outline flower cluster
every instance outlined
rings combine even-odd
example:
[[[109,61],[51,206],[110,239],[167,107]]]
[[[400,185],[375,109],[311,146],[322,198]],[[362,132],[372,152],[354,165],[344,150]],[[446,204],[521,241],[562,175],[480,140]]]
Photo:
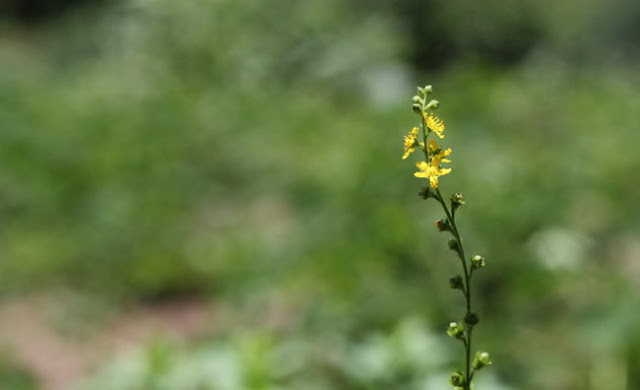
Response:
[[[448,242],[448,247],[458,255],[463,273],[457,274],[449,279],[449,285],[452,289],[461,291],[466,301],[466,311],[462,320],[450,322],[446,332],[449,336],[462,342],[465,349],[466,366],[464,372],[459,370],[453,372],[450,376],[450,384],[458,390],[470,390],[473,377],[477,371],[492,364],[488,352],[477,352],[473,361],[471,356],[472,331],[480,320],[478,314],[471,311],[471,282],[473,273],[486,265],[485,258],[479,255],[473,255],[470,259],[466,258],[461,237],[456,225],[456,212],[465,202],[462,194],[458,192],[451,195],[448,206],[439,189],[439,177],[451,173],[451,168],[442,167],[441,164],[450,163],[449,157],[453,151],[449,148],[443,149],[434,138],[441,139],[445,138],[445,123],[431,112],[439,106],[438,100],[426,101],[433,88],[429,85],[424,87],[419,87],[417,95],[413,97],[412,110],[420,116],[420,124],[410,130],[409,134],[404,137],[404,150],[403,159],[407,158],[417,149],[422,151],[424,155],[424,161],[420,161],[415,164],[420,171],[414,173],[415,177],[429,179],[429,185],[424,187],[419,193],[420,197],[426,200],[435,199],[442,207],[446,217],[435,221],[434,225],[441,232],[452,235]],[[428,138],[432,132],[436,137]]]
[[[447,158],[453,151],[449,148],[443,150],[437,143],[435,139],[428,139],[429,134],[434,133],[438,138],[444,139],[445,123],[431,112],[439,106],[438,100],[432,100],[427,103],[426,99],[428,95],[432,90],[431,86],[418,88],[418,95],[414,96],[414,100],[413,110],[421,116],[421,122],[419,127],[414,127],[410,130],[409,134],[404,137],[404,150],[403,159],[405,159],[418,148],[424,152],[426,161],[420,161],[416,163],[416,167],[420,170],[413,176],[429,179],[430,188],[437,189],[439,183],[438,178],[451,173],[451,168],[442,168],[440,164],[452,162]],[[418,142],[419,133],[422,133],[424,141]]]

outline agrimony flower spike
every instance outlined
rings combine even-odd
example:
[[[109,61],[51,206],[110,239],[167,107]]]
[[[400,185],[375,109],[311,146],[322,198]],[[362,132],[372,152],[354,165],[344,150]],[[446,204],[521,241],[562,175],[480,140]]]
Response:
[[[471,310],[471,276],[473,271],[485,266],[485,258],[479,255],[474,255],[470,259],[466,258],[462,240],[456,224],[456,212],[459,207],[465,204],[462,194],[458,192],[451,195],[449,205],[442,196],[439,189],[440,182],[439,178],[451,173],[452,169],[441,165],[451,163],[449,157],[453,151],[449,148],[445,148],[438,144],[438,140],[445,139],[445,122],[431,112],[439,107],[440,103],[436,99],[426,100],[433,90],[431,84],[424,87],[418,87],[418,94],[413,97],[412,110],[421,117],[419,125],[412,128],[404,139],[403,159],[407,159],[414,151],[419,150],[423,152],[424,160],[415,163],[419,171],[414,173],[415,177],[428,180],[428,185],[420,189],[419,196],[425,199],[435,199],[440,204],[445,216],[434,223],[438,230],[449,232],[453,237],[448,242],[448,247],[457,254],[462,270],[462,274],[457,274],[449,279],[449,286],[453,289],[462,291],[465,299],[465,311],[462,322],[451,322],[447,329],[447,334],[453,338],[461,340],[464,346],[465,368],[464,372],[455,370],[450,376],[450,382],[457,390],[470,390],[473,377],[476,371],[491,364],[488,352],[478,352],[471,361],[472,331],[479,322],[479,315]],[[428,138],[433,133],[434,137]]]

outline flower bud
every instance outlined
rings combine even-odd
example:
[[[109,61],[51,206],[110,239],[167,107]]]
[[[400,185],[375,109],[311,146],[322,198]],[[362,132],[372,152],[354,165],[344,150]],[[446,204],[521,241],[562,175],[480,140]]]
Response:
[[[460,253],[460,249],[458,241],[455,239],[451,239],[448,241],[448,245],[449,249],[454,251],[458,253]]]
[[[449,381],[452,386],[460,387],[464,386],[466,381],[465,380],[464,375],[459,371],[455,371],[450,374],[450,376]]]
[[[435,100],[431,100],[425,107],[425,109],[437,109],[439,106],[439,101]]]
[[[422,113],[422,109],[420,105],[421,104],[415,103],[412,106],[412,111],[415,113],[420,114]]]
[[[462,324],[458,322],[451,322],[448,327],[447,330],[447,334],[451,337],[459,339],[463,339],[464,337],[464,328]]]
[[[471,257],[471,266],[472,270],[475,269],[481,268],[485,266],[485,258],[477,254]]]
[[[423,100],[420,96],[416,95],[415,94],[412,99],[414,103],[422,103],[423,101]]]
[[[482,369],[483,367],[488,366],[492,364],[492,362],[488,353],[483,351],[480,351],[476,352],[475,357],[472,364],[473,369],[476,370]]]
[[[431,198],[436,198],[435,194],[432,191],[429,187],[424,187],[419,191],[418,195],[425,200]]]
[[[426,85],[423,89],[427,95],[433,91],[432,85]]]
[[[473,326],[479,323],[479,318],[477,314],[478,313],[473,312],[466,314],[464,319],[467,324],[471,326]]]
[[[452,289],[456,289],[463,290],[464,287],[463,280],[462,276],[458,274],[454,276],[449,279],[449,284]]]
[[[450,231],[451,229],[451,227],[448,221],[443,219],[441,219],[436,221],[435,220],[434,224],[439,230],[441,232],[446,231]]]
[[[455,210],[461,205],[465,205],[464,199],[462,194],[458,192],[451,195],[450,200],[452,209]]]

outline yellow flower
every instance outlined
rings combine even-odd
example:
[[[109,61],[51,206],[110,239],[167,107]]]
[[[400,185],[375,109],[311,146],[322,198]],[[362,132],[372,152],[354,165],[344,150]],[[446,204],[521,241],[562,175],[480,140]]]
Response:
[[[436,141],[431,138],[428,142],[427,150],[428,154],[434,156],[432,157],[435,161],[437,159],[436,165],[439,165],[439,163],[449,163],[452,161],[446,158],[446,157],[450,155],[452,151],[449,147],[447,150],[442,150],[440,146],[438,146]]]
[[[432,114],[423,113],[423,118],[428,128],[436,134],[440,139],[444,138],[443,132],[445,128],[444,122],[434,115]]]
[[[429,179],[430,187],[434,189],[438,189],[438,177],[451,173],[451,168],[440,168],[438,164],[440,161],[434,158],[431,162],[431,165],[423,161],[417,163],[416,165],[420,172],[415,172],[414,175],[416,177]]]
[[[450,148],[443,150],[438,146],[435,140],[428,140],[427,152],[429,156],[429,162],[419,162],[415,165],[421,170],[413,175],[420,178],[428,178],[430,183],[430,187],[434,189],[438,189],[438,177],[451,173],[451,168],[441,168],[440,163],[447,163],[452,162],[447,157],[451,154],[452,150]]]
[[[436,141],[432,139],[429,139],[428,142],[427,152],[430,154],[432,154],[436,153],[439,148]]]
[[[416,143],[417,139],[419,130],[419,128],[414,126],[407,136],[404,137],[404,152],[403,159],[406,159],[411,153],[415,151],[417,142]]]

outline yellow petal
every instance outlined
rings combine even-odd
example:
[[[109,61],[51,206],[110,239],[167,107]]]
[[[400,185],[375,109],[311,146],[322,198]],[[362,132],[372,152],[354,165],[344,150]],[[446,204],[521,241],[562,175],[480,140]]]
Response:
[[[431,139],[429,139],[428,142],[428,151],[432,153],[435,152],[438,148],[438,146],[435,140]]]

